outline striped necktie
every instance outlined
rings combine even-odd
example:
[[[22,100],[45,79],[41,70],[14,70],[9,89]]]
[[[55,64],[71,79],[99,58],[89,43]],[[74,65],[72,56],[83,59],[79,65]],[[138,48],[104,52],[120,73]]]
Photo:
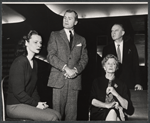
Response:
[[[120,63],[121,63],[121,56],[120,45],[118,43],[117,47],[118,45],[117,50],[117,56]]]

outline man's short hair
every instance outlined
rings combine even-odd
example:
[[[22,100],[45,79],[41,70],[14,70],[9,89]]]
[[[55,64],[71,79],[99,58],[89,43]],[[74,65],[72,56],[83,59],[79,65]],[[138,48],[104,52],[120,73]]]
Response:
[[[113,26],[116,25],[122,26],[120,27],[124,30],[122,31],[125,31],[124,25],[121,23],[116,23],[114,24],[113,25]]]
[[[64,15],[68,12],[68,13],[72,13],[72,11],[75,15],[75,20],[78,21],[78,15],[76,11],[74,10],[69,9],[67,10],[66,11]]]

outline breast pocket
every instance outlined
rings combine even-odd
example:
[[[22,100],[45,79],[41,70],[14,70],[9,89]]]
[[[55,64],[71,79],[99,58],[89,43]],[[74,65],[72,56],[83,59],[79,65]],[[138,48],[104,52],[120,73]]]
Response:
[[[74,56],[79,57],[81,56],[82,52],[82,46],[76,46],[73,51]]]

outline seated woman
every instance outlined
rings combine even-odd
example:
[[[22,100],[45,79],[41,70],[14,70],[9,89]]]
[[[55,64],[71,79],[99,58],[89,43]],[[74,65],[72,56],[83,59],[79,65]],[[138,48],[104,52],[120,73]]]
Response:
[[[9,74],[9,81],[8,90],[6,110],[7,115],[11,118],[16,118],[27,119],[37,121],[57,121],[61,119],[60,113],[52,109],[48,108],[48,105],[44,102],[40,102],[39,97],[37,91],[37,72],[38,68],[37,63],[34,57],[35,55],[36,54],[40,52],[42,45],[42,39],[40,35],[35,31],[31,30],[27,36],[24,36],[23,40],[21,40],[18,44],[18,48],[16,53],[17,57],[13,62],[10,69]]]
[[[117,58],[113,55],[109,54],[111,55],[107,55],[102,61],[102,65],[106,73],[103,77],[98,78],[94,80],[91,92],[90,102],[91,104],[91,120],[96,120],[115,121],[125,121],[127,117],[126,118],[126,114],[131,115],[133,114],[134,110],[134,108],[130,99],[129,91],[126,85],[122,82],[115,78],[115,72],[118,68],[119,63]]]

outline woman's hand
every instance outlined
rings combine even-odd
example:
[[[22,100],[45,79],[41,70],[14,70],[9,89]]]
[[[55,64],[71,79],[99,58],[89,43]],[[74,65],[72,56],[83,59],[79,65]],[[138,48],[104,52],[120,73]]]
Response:
[[[114,106],[117,110],[119,107],[119,103],[117,101]]]
[[[49,107],[46,103],[47,102],[38,102],[38,105],[36,107],[40,109],[45,109]]]
[[[117,102],[112,102],[110,103],[105,103],[105,107],[108,109],[114,107],[116,103]]]
[[[110,93],[115,96],[118,100],[120,104],[123,108],[127,109],[128,105],[128,101],[119,95],[113,87],[107,87],[106,92],[108,95]],[[117,107],[116,105],[115,107]]]
[[[106,94],[112,93],[110,94],[113,94],[116,98],[118,94],[116,91],[113,87],[107,87],[106,92]]]

